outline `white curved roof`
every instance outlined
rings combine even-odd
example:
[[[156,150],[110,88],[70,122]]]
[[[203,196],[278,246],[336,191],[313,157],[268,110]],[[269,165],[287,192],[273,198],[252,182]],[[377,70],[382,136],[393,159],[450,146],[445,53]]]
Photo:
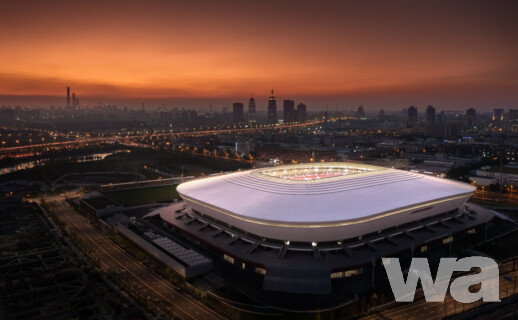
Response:
[[[323,163],[276,167],[239,172],[195,180],[181,184],[176,190],[189,202],[198,204],[251,221],[257,221],[294,224],[324,224],[333,222],[362,220],[367,217],[444,199],[470,195],[476,189],[469,184],[393,169],[348,163]]]

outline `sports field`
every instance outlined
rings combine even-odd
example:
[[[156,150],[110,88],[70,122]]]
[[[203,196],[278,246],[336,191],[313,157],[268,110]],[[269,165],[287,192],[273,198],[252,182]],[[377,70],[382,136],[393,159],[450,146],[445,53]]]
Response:
[[[180,198],[176,190],[177,185],[163,185],[161,186],[156,186],[134,189],[110,191],[104,192],[106,196],[114,199],[121,203],[125,206],[133,206],[153,203],[157,203],[172,202],[172,200],[176,198],[178,199]]]

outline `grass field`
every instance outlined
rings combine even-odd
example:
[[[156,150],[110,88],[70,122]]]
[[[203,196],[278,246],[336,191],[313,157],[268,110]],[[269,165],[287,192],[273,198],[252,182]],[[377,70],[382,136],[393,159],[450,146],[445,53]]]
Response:
[[[176,190],[176,185],[164,185],[160,186],[155,186],[143,188],[123,190],[110,191],[104,192],[107,196],[112,198],[120,202],[125,206],[133,206],[154,203],[158,203],[171,202],[175,198],[180,198]]]

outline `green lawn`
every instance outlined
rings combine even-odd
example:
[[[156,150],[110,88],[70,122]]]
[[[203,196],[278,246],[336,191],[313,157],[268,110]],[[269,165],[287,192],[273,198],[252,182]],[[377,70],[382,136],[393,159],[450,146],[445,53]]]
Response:
[[[175,198],[180,198],[176,190],[176,185],[165,185],[161,186],[155,186],[135,189],[121,190],[103,192],[108,196],[120,202],[125,206],[133,206],[153,203],[170,202]]]

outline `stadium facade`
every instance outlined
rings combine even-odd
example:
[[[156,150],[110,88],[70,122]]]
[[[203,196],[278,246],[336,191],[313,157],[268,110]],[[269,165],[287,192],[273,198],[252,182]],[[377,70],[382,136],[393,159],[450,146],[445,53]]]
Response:
[[[476,233],[493,218],[492,212],[466,202],[476,188],[468,184],[399,170],[353,163],[314,163],[266,168],[213,176],[183,183],[176,189],[185,202],[157,210],[164,224],[201,246],[211,250],[236,267],[263,276],[263,290],[309,294],[328,294],[332,292],[333,282],[364,273],[369,266],[374,266],[383,257],[393,256],[408,251],[425,253],[430,249]]]

